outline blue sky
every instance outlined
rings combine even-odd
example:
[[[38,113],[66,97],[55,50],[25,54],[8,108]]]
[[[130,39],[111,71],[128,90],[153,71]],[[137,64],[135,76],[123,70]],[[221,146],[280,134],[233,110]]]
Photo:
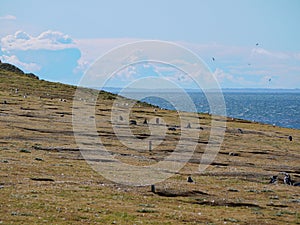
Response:
[[[187,1],[171,0],[160,1],[156,0],[148,1],[129,0],[123,1],[88,1],[55,0],[49,1],[29,0],[25,1],[17,0],[0,0],[0,59],[4,62],[14,63],[27,72],[33,72],[44,79],[58,81],[65,83],[76,84],[84,73],[94,61],[106,52],[120,45],[135,41],[153,39],[174,42],[188,48],[200,57],[216,77],[222,88],[300,88],[300,31],[299,27],[300,15],[300,1],[296,0],[191,0]],[[123,78],[135,79],[127,74]],[[150,72],[143,71],[145,77]],[[177,81],[184,83],[183,79]]]

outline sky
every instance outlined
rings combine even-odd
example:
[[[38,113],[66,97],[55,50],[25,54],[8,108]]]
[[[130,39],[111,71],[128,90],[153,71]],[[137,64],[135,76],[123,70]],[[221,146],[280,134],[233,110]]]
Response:
[[[84,75],[97,59],[118,46],[137,41],[150,40],[166,41],[180,45],[196,54],[209,69],[222,88],[300,88],[300,31],[299,27],[300,15],[300,0],[192,0],[182,1],[176,0],[153,1],[132,0],[120,1],[87,0],[83,1],[59,0],[46,1],[34,0],[0,0],[0,61],[15,64],[26,72],[32,72],[42,79],[77,85]],[[128,66],[111,78],[110,85],[121,87],[140,78],[150,76],[163,76],[187,88],[194,88],[188,76],[156,64],[148,64],[143,66]]]

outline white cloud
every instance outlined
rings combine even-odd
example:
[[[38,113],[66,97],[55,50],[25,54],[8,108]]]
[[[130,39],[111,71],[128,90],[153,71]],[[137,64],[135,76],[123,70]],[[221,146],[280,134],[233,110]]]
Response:
[[[21,31],[17,31],[15,34],[15,39],[26,40],[30,40],[32,37],[25,32]],[[12,38],[11,41],[13,40]]]
[[[114,76],[110,77],[113,78],[119,79],[123,81],[130,81],[134,80],[134,76],[138,74],[136,66],[131,65],[129,66],[128,66],[122,69],[116,73],[112,75]]]
[[[21,68],[26,71],[36,72],[40,70],[41,68],[42,67],[37,64],[32,62],[31,63],[27,63],[21,62],[17,56],[15,55],[10,56],[2,55],[4,56],[0,56],[1,61],[9,63]]]
[[[199,44],[176,42],[187,48],[199,56],[210,69],[221,84],[234,87],[242,87],[259,85],[259,79],[262,83],[266,82],[267,77],[277,77],[277,81],[282,81],[277,86],[288,87],[292,87],[299,86],[299,84],[289,82],[284,78],[289,76],[289,80],[298,80],[300,68],[300,52],[289,52],[275,51],[259,47],[231,46],[220,45],[215,43]],[[110,39],[73,39],[69,36],[61,32],[48,30],[36,36],[32,36],[23,31],[19,31],[12,35],[7,35],[0,40],[0,44],[2,52],[2,60],[19,65],[29,71],[38,71],[40,68],[36,61],[31,59],[26,63],[22,63],[19,59],[24,59],[18,53],[19,51],[34,50],[61,50],[71,48],[77,48],[80,52],[80,57],[77,62],[77,67],[72,70],[79,74],[87,70],[96,60],[112,49],[125,44],[140,41],[139,39],[128,38]],[[183,83],[189,83],[190,79],[196,79],[193,73],[189,74],[190,78],[183,76],[176,68],[148,63],[144,65],[144,69],[152,69],[154,73],[161,74],[169,79]],[[130,80],[143,76],[145,74],[131,67],[127,67],[115,75]],[[194,68],[193,62],[188,63],[182,58],[182,62],[177,60],[174,64],[184,67]],[[133,58],[128,58],[128,62],[132,62],[141,57],[142,52],[137,51]],[[213,56],[216,60],[211,60]]]
[[[48,30],[40,34],[37,38],[37,40],[45,40],[50,41],[54,44],[58,43],[65,44],[69,44],[73,43],[73,40],[70,38],[71,37],[62,33],[61,32]]]
[[[186,86],[186,85],[194,83],[192,79],[188,75],[184,74],[177,73],[171,76],[165,76],[164,78],[167,80],[169,80],[179,85],[180,86]]]
[[[300,61],[300,53],[295,53],[293,56],[295,59]]]
[[[207,65],[212,66],[215,64],[226,63],[231,63],[235,61],[247,61],[248,59],[251,55],[251,48],[243,46],[232,46],[224,45],[213,43],[202,44],[186,43],[182,42],[181,44],[189,49],[203,60]]]
[[[118,46],[136,41],[138,40],[136,39],[129,39],[123,38],[117,39],[102,39],[98,38],[100,39],[78,39],[74,40],[76,47],[80,49],[81,53],[81,57],[78,61],[78,66],[75,71],[84,71],[90,66],[99,58],[112,49]]]
[[[299,87],[299,77],[300,66],[299,62],[300,58],[300,52],[278,51],[271,50],[260,47],[253,48],[240,46],[224,46],[211,44],[206,46],[202,45],[199,46],[195,44],[190,48],[193,50],[206,61],[208,65],[214,72],[215,76],[217,76],[221,84],[234,87],[256,87],[269,85],[268,79],[272,77],[272,84],[277,87],[284,88],[292,88]],[[212,55],[216,60],[212,61]],[[289,81],[294,79],[294,83]]]
[[[263,75],[267,73],[255,74],[238,74],[230,72],[226,72],[219,68],[217,68],[214,72],[214,74],[218,81],[221,85],[223,87],[235,87],[242,88],[253,87],[257,88],[264,87],[267,83],[267,82],[271,77],[267,75]]]
[[[249,86],[254,87],[258,86],[261,79],[263,84],[266,79],[262,78],[266,76],[269,77],[274,76],[281,77],[284,82],[284,76],[299,76],[300,64],[299,66],[300,53],[273,51],[259,47],[231,46],[219,45],[214,43],[202,44],[195,44],[180,42],[177,43],[189,49],[201,58],[210,69],[221,84],[234,87],[245,87]],[[81,67],[80,69],[86,69],[97,59],[108,51],[123,44],[138,41],[135,39],[81,39],[75,41],[82,54],[78,62]],[[162,73],[163,74],[170,72],[170,76],[168,79],[172,79],[174,81],[189,82],[183,77],[174,71],[173,76],[171,73],[174,68],[151,65],[152,69],[158,74]],[[132,79],[136,76],[132,70],[127,69],[127,71],[123,70],[124,78]],[[188,66],[189,68],[193,68],[193,64],[188,65],[184,58],[182,63],[179,61],[174,63],[178,65]],[[192,78],[195,78],[193,73],[188,75]],[[287,85],[283,82],[282,87],[289,87]],[[200,81],[208,83],[210,81],[202,80]],[[145,68],[151,66],[148,63]],[[205,77],[207,80],[210,76]],[[215,61],[211,59],[214,57]]]
[[[17,18],[15,16],[11,15],[3,15],[5,16],[0,16],[0,20],[16,20]]]
[[[224,72],[222,69],[218,68],[213,72],[213,73],[216,78],[219,82],[223,82],[225,80],[234,81],[234,76],[232,74]]]
[[[282,52],[271,51],[261,48],[253,48],[251,52],[251,56],[254,57],[260,56],[265,57],[278,59],[282,60],[291,58],[291,54],[289,54]]]
[[[217,78],[221,85],[228,87],[257,87],[267,84],[266,77],[277,77],[273,82],[281,80],[277,87],[287,88],[300,86],[299,84],[290,82],[284,77],[294,77],[294,81],[298,80],[300,68],[299,59],[300,61],[300,52],[277,51],[266,49],[262,47],[242,46],[227,46],[214,43],[202,44],[197,44],[181,42],[176,42],[180,45],[185,47],[193,52],[200,57]],[[120,45],[136,41],[135,39],[82,39],[75,41],[82,54],[78,64],[82,66],[81,69],[87,68],[97,59],[108,51]],[[156,68],[151,65],[157,74],[167,72],[172,68],[164,67]],[[172,79],[183,82],[188,81],[174,72]],[[188,66],[190,69],[193,68],[193,64],[187,65],[187,63],[183,58],[183,62],[173,62],[177,65]],[[133,79],[129,75],[134,75],[132,71],[126,71],[129,79]],[[195,78],[194,74],[189,74],[191,78]],[[209,83],[204,80],[200,80],[204,83]],[[216,60],[211,60],[213,56]],[[204,78],[210,78],[208,76]]]
[[[154,71],[158,74],[162,76],[164,76],[165,73],[174,73],[172,74],[178,73],[179,70],[175,67],[171,65],[161,63],[157,63],[151,62],[152,63],[148,63],[143,67],[147,68],[148,67],[153,68]]]
[[[33,37],[28,34],[27,33],[22,31],[18,31],[13,35],[9,35],[2,38],[0,43],[1,45],[1,49],[3,52],[15,50],[36,50],[41,49],[54,50],[58,50],[62,49],[75,47],[75,45],[73,41],[69,36],[57,31],[50,31],[50,30],[42,33],[38,36],[37,37]]]

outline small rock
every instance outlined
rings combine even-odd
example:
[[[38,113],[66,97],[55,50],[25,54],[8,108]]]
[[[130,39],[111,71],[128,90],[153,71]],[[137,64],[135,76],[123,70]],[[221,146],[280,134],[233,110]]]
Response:
[[[31,180],[38,181],[49,181],[54,182],[54,179],[48,178],[30,178]]]
[[[41,158],[37,158],[39,157],[35,158],[35,160],[40,161],[45,161]]]
[[[20,152],[25,153],[31,153],[31,151],[26,149],[21,149]]]
[[[300,199],[292,199],[288,202],[296,203],[300,203]]]
[[[230,188],[230,189],[227,190],[230,192],[239,192],[239,190]]]

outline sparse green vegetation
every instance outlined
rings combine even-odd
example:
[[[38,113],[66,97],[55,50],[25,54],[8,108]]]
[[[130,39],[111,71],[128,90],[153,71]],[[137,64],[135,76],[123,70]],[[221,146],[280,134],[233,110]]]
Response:
[[[187,114],[191,123],[200,117],[203,130],[190,129],[199,132],[199,142],[191,159],[177,174],[162,182],[155,184],[155,192],[151,192],[150,187],[132,187],[113,183],[94,171],[82,157],[75,142],[72,125],[72,104],[76,87],[37,79],[18,72],[0,69],[0,103],[5,100],[8,104],[1,104],[0,113],[0,224],[196,224],[274,224],[299,224],[299,187],[284,185],[281,175],[277,184],[269,184],[269,177],[284,171],[289,172],[292,177],[299,180],[300,170],[299,164],[300,156],[299,147],[300,131],[238,120],[228,122],[223,144],[213,163],[202,174],[198,171],[199,163],[209,138],[211,116],[204,114]],[[98,97],[95,90],[83,89],[97,98],[95,120],[98,133],[107,149],[123,162],[139,166],[153,164],[163,159],[173,151],[181,135],[182,130],[169,131],[160,145],[149,151],[138,151],[125,147],[117,138],[111,125],[111,108],[116,95],[101,91]],[[180,120],[176,111],[163,110],[145,103],[137,102],[132,109],[130,119],[137,120],[137,125],[130,126],[132,133],[137,137],[143,138],[150,134],[149,127],[143,124],[144,118],[151,119],[163,117],[167,125],[180,126]],[[193,183],[188,183],[186,178],[192,174]],[[240,127],[245,131],[244,135],[235,131]],[[293,135],[293,142],[287,141],[287,135]],[[238,156],[231,156],[230,152],[238,153]],[[129,139],[129,143],[134,141]]]

